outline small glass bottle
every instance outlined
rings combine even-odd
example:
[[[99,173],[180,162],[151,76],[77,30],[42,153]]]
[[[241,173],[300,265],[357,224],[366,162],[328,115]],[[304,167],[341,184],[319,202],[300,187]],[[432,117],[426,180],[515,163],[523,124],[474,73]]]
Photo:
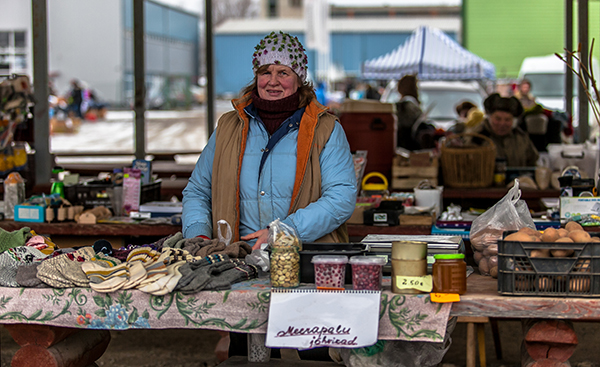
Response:
[[[464,254],[436,254],[434,257],[435,261],[432,268],[433,274],[433,293],[449,293],[462,294],[466,293],[467,288],[466,279],[466,264],[464,260]]]
[[[270,259],[270,264],[271,286],[287,288],[298,287],[300,283],[300,255],[297,246],[283,246],[281,247],[273,247]]]
[[[506,183],[507,159],[502,157],[497,157],[495,161],[494,182],[495,186],[503,187]]]

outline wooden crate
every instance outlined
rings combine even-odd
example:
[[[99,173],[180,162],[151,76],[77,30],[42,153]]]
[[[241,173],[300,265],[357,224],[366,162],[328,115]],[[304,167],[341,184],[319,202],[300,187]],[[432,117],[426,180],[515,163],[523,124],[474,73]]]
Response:
[[[439,168],[438,159],[434,157],[430,166],[416,166],[400,165],[406,161],[398,156],[394,158],[392,169],[392,176],[391,189],[412,189],[418,185],[423,180],[429,180],[433,186],[437,186],[437,181]]]

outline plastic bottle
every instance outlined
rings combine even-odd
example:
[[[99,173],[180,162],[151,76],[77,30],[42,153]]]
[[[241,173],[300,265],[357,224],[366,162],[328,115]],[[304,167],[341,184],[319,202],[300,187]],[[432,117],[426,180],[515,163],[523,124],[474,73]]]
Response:
[[[21,175],[17,172],[11,172],[4,181],[4,214],[6,219],[14,219],[14,207],[19,204],[25,201],[25,181]]]

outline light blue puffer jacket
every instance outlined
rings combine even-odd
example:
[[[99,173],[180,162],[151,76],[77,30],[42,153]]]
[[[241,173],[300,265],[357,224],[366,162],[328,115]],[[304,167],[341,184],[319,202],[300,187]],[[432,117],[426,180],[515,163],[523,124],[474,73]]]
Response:
[[[320,199],[288,216],[295,179],[298,126],[301,119],[303,110],[298,112],[287,120],[271,138],[260,120],[256,118],[257,114],[251,105],[244,109],[249,118],[249,128],[240,177],[240,237],[265,228],[274,220],[278,218],[295,229],[302,242],[312,242],[333,231],[348,220],[355,207],[357,188],[353,162],[346,136],[341,126],[337,121],[328,141],[323,149],[319,158],[321,170],[322,192]],[[212,170],[215,148],[215,133],[213,133],[201,155],[186,187],[183,192],[183,232],[185,239],[201,235],[212,238],[211,192]],[[259,175],[259,169],[264,154],[265,156]],[[232,198],[232,206],[236,201]]]

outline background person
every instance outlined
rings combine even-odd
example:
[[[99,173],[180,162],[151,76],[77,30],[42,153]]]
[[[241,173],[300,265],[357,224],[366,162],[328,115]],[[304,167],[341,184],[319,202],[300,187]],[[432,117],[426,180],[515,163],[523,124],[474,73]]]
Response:
[[[517,89],[513,95],[520,101],[522,105],[525,110],[532,108],[536,105],[535,98],[531,93],[531,82],[527,79],[522,79]]]
[[[475,104],[467,100],[457,104],[455,108],[458,116],[457,121],[452,127],[448,129],[448,132],[458,134],[462,133],[476,130],[484,118],[483,112],[479,110]]]
[[[415,150],[433,148],[435,145],[434,137],[435,133],[435,128],[424,121],[426,117],[421,109],[418,92],[417,79],[415,75],[405,75],[399,80],[397,89],[401,96],[400,101],[396,103],[398,124],[397,135],[397,146],[403,148],[410,150]]]
[[[502,97],[496,92],[485,99],[484,106],[487,116],[481,125],[479,131],[480,134],[490,137],[496,146],[496,158],[505,158],[509,167],[528,167],[535,166],[539,156],[538,152],[527,133],[525,132],[516,125],[517,118],[523,114],[523,108],[519,100],[515,97],[506,98]]]

